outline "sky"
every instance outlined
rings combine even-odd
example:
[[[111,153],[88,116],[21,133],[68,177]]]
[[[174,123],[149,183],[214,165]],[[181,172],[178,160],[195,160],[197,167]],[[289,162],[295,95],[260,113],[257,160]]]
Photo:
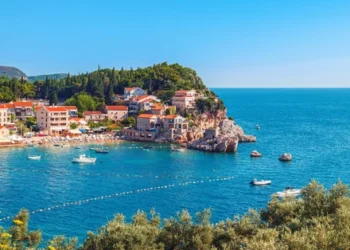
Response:
[[[99,64],[102,68],[131,68],[143,67],[163,62],[176,63],[195,69],[206,85],[213,87],[350,87],[350,1],[327,0],[278,0],[260,1],[221,0],[177,0],[173,1],[155,0],[132,0],[128,1],[108,0],[62,0],[58,1],[36,0],[3,0],[0,6],[0,65],[14,66],[22,70],[28,75],[34,75],[56,73],[67,73],[76,74],[96,70]]]

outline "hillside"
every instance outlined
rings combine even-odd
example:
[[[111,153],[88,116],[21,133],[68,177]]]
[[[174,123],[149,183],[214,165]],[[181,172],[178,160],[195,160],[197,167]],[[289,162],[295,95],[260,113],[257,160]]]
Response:
[[[28,79],[29,82],[42,81],[44,81],[46,78],[47,77],[50,79],[56,80],[60,80],[68,76],[68,74],[64,73],[60,73],[56,74],[42,75],[33,76],[29,76]]]
[[[21,79],[23,76],[25,80],[28,80],[28,78],[26,74],[20,70],[14,67],[4,66],[0,66],[0,76],[4,76],[10,78],[14,78]]]

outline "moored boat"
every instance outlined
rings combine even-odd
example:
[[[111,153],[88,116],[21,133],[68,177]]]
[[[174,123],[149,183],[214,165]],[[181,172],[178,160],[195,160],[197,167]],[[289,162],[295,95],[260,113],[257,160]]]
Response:
[[[99,148],[94,151],[97,153],[104,154],[108,154],[109,152],[109,150],[107,149],[101,148]]]
[[[34,155],[32,156],[28,156],[27,159],[30,160],[40,160],[41,158],[42,157],[38,155]]]
[[[257,186],[270,185],[272,181],[270,180],[260,180],[260,181],[256,179],[255,179],[249,183],[252,185]]]
[[[260,153],[256,150],[255,150],[251,152],[250,156],[253,157],[260,157],[263,155]]]
[[[260,130],[260,127],[257,123],[256,128],[258,130]]]
[[[296,196],[294,197],[301,195],[302,193],[302,189],[295,189],[292,187],[286,187],[283,191],[279,192],[276,192],[275,195],[276,195],[280,198],[282,198],[288,196]]]
[[[86,157],[83,153],[81,156],[80,154],[78,158],[73,158],[72,162],[75,163],[94,163],[96,162],[96,158]]]
[[[291,161],[292,159],[292,155],[289,153],[283,153],[279,158],[280,161]]]

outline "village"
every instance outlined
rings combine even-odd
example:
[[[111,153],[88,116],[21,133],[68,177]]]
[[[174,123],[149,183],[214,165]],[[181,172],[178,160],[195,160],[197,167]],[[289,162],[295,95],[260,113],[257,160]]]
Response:
[[[26,138],[36,136],[43,137],[47,136],[54,137],[68,137],[72,138],[81,136],[83,134],[100,134],[106,132],[111,132],[126,140],[145,141],[171,141],[184,136],[189,128],[189,123],[187,119],[181,115],[195,111],[196,105],[196,99],[204,97],[194,90],[176,90],[169,104],[162,103],[160,99],[153,95],[148,95],[146,91],[138,87],[124,88],[124,94],[115,96],[116,105],[106,105],[103,110],[98,111],[92,110],[83,111],[79,118],[77,106],[64,106],[64,104],[55,106],[49,106],[48,102],[44,100],[23,100],[0,104],[0,146],[12,145],[22,140],[19,138]],[[24,132],[23,127],[24,122],[29,120],[34,120],[36,124],[36,131],[32,130]],[[123,125],[118,129],[112,130],[104,126],[97,126],[105,121],[109,121],[113,124]]]

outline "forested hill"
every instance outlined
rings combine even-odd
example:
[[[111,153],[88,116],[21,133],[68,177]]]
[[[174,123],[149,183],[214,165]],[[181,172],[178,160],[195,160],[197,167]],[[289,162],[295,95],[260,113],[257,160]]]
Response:
[[[2,66],[0,66],[0,77],[2,76],[10,78],[14,78],[21,79],[22,77],[26,80],[28,79],[27,75],[25,73],[18,69],[14,67]]]
[[[85,93],[93,97],[96,106],[103,104],[111,104],[113,101],[114,94],[122,94],[125,87],[137,86],[147,90],[149,94],[155,94],[164,101],[169,100],[175,91],[179,89],[191,89],[202,90],[206,88],[201,79],[194,70],[177,64],[172,64],[162,63],[144,68],[130,69],[102,69],[98,68],[96,71],[72,76],[68,74],[64,79],[51,79],[47,76],[45,80],[37,80],[32,83],[24,82],[20,80],[4,78],[0,78],[0,102],[7,101],[20,97],[49,99],[52,104],[56,104],[58,99],[65,100],[73,96],[75,97],[79,94]]]
[[[58,74],[52,74],[44,75],[30,76],[28,77],[28,81],[30,82],[41,81],[39,80],[44,81],[46,78],[47,77],[50,79],[60,80],[66,77],[67,77],[68,74],[64,73],[60,73]]]

